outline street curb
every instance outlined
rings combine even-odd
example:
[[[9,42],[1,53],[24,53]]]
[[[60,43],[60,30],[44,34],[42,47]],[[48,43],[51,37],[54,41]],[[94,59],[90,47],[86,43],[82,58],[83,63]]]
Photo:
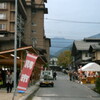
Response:
[[[27,100],[36,93],[39,89],[39,87],[37,87],[33,92],[28,95],[26,95],[28,96],[24,99]]]
[[[20,98],[19,100],[28,100],[28,98],[35,94],[38,90],[39,88],[39,86],[37,86],[34,91],[27,95]]]

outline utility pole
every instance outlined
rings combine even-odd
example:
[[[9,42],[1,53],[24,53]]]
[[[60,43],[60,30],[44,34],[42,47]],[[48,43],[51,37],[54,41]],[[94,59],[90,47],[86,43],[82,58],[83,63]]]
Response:
[[[16,91],[16,82],[17,76],[16,78],[17,74],[16,76],[17,70],[17,20],[18,6],[18,0],[15,0],[15,29],[14,42],[14,92],[12,100],[14,100],[14,98]]]

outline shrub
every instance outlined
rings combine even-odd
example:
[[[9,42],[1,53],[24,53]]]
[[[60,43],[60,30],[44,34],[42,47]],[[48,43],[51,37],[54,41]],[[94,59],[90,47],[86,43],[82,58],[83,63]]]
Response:
[[[96,84],[95,82],[96,88],[96,90],[99,94],[100,92],[100,78],[99,76],[96,80]]]

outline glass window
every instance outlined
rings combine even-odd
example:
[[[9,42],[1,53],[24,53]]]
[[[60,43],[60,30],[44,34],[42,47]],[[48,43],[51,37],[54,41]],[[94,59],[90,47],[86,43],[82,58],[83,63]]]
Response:
[[[6,19],[6,14],[2,13],[0,13],[0,19]]]
[[[32,22],[32,26],[36,26],[36,23]]]
[[[7,3],[0,3],[0,9],[6,9],[7,7]]]
[[[6,28],[6,24],[0,24],[0,30],[5,30]]]
[[[33,9],[32,14],[36,14],[36,10],[34,10]]]
[[[33,46],[34,47],[37,43],[37,39],[36,38],[32,38]]]
[[[32,30],[32,33],[36,33],[36,31],[34,30]]]
[[[88,53],[85,53],[85,57],[88,57]]]

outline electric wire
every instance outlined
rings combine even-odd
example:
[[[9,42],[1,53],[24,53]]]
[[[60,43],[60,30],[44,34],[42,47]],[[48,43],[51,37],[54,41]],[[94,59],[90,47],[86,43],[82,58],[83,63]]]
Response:
[[[47,20],[57,21],[70,23],[75,23],[88,24],[100,24],[100,22],[94,22],[82,21],[69,20],[58,19],[50,18],[43,18]]]

